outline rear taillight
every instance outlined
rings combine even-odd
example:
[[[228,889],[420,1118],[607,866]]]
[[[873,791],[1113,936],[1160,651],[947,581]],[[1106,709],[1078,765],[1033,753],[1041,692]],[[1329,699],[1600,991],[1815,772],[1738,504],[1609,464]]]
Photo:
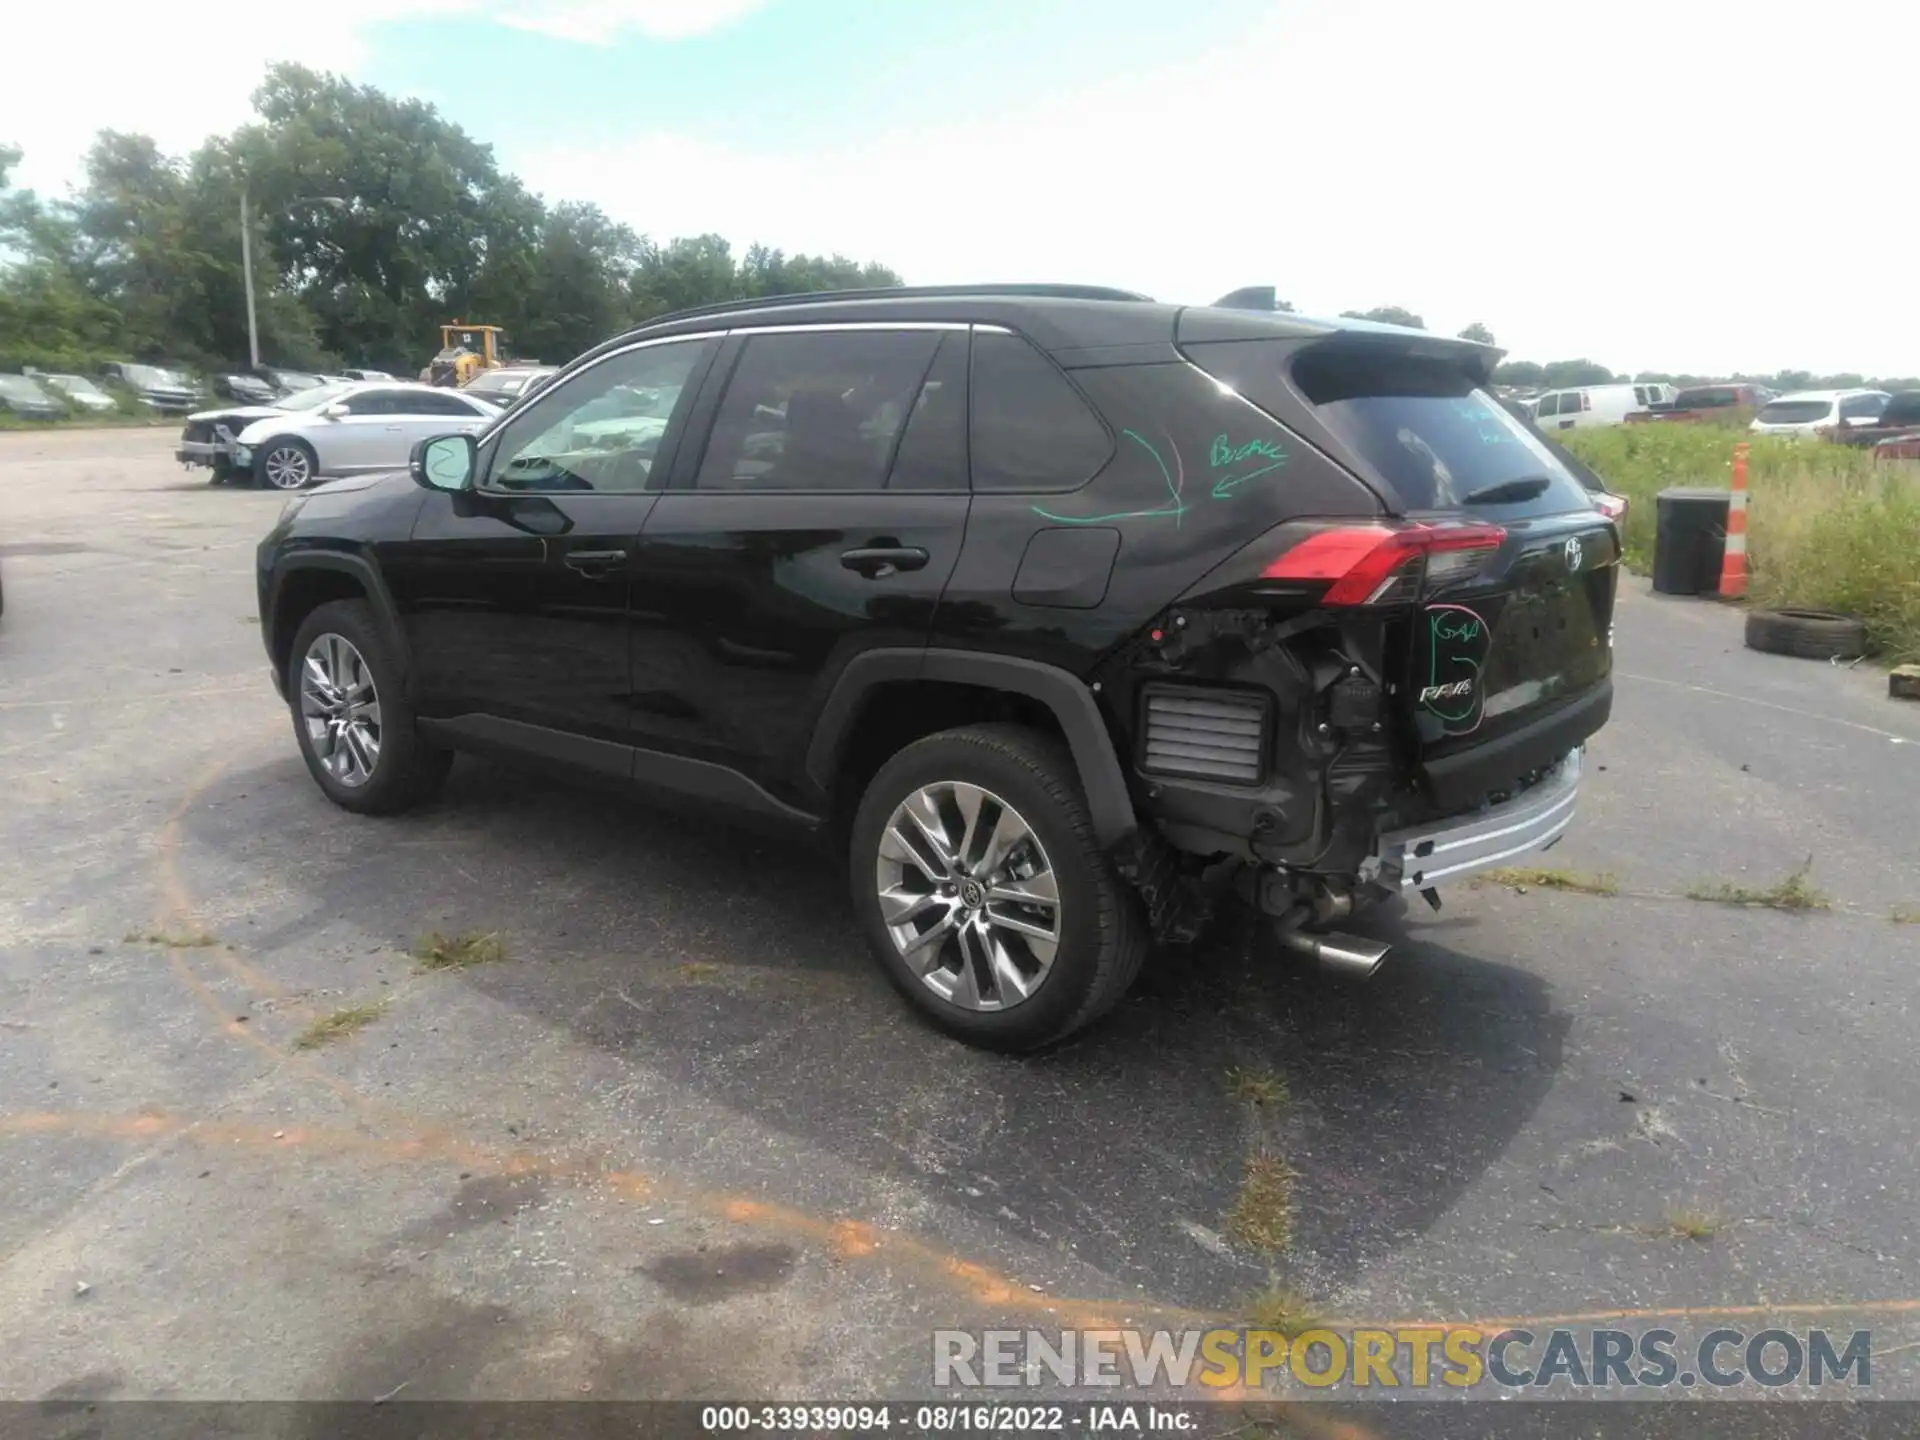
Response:
[[[1629,508],[1629,499],[1606,492],[1597,492],[1592,495],[1593,506],[1611,520],[1617,523],[1624,521]]]
[[[1504,542],[1506,530],[1494,525],[1470,524],[1455,526],[1418,526],[1396,530],[1381,526],[1347,527],[1317,532],[1269,563],[1261,574],[1267,579],[1331,582],[1321,602],[1328,605],[1367,605],[1407,601],[1416,598],[1423,584],[1455,579],[1478,572]]]

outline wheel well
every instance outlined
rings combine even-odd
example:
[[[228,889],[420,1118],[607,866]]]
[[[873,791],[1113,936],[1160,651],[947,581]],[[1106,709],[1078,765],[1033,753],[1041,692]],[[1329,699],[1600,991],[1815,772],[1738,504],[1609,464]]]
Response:
[[[341,599],[369,599],[366,590],[354,576],[342,570],[315,567],[293,570],[282,583],[275,603],[271,652],[277,671],[285,673],[294,636],[308,615],[322,604]]]
[[[880,684],[869,694],[840,745],[832,797],[832,815],[843,831],[871,780],[883,763],[908,745],[928,735],[970,724],[995,721],[1018,723],[1064,740],[1064,732],[1050,707],[1029,696],[983,686],[936,681],[906,680]]]

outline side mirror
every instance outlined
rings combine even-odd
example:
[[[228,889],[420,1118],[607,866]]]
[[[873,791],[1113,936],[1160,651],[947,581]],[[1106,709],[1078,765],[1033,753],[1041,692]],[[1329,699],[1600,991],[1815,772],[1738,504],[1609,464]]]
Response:
[[[348,404],[341,402],[334,402],[322,407],[320,413],[323,417],[332,420],[338,420],[350,416],[353,412]]]
[[[433,437],[416,442],[412,449],[409,462],[409,471],[415,483],[425,488],[449,492],[463,491],[472,487],[477,446],[472,435],[456,433]]]

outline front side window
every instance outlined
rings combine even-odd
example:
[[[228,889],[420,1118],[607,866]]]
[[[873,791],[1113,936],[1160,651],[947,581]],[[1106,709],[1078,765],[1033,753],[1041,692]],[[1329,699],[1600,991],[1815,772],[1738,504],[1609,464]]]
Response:
[[[693,397],[691,381],[701,373],[715,343],[705,339],[690,339],[640,347],[611,357],[576,373],[566,383],[530,403],[503,432],[489,470],[488,487],[511,491],[581,491],[629,493],[648,489],[656,458],[669,427],[682,418]],[[603,416],[596,403],[621,386],[659,391],[664,398],[662,416]]]
[[[1887,406],[1887,396],[1874,394],[1849,397],[1841,403],[1841,418],[1848,420],[1877,420]]]
[[[931,331],[822,331],[755,335],[746,340],[718,412],[695,485],[702,490],[860,491],[882,489],[911,406],[921,389],[942,334]]]
[[[1535,414],[1540,417],[1550,417],[1558,414],[1561,397],[1557,394],[1551,394],[1541,397]]]

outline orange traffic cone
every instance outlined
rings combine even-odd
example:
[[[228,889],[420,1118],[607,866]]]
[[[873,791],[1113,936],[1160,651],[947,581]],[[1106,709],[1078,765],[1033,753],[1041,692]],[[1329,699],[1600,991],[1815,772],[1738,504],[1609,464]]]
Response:
[[[1734,446],[1731,470],[1731,491],[1719,591],[1721,598],[1732,599],[1744,597],[1747,586],[1747,473],[1749,445],[1741,441]]]

